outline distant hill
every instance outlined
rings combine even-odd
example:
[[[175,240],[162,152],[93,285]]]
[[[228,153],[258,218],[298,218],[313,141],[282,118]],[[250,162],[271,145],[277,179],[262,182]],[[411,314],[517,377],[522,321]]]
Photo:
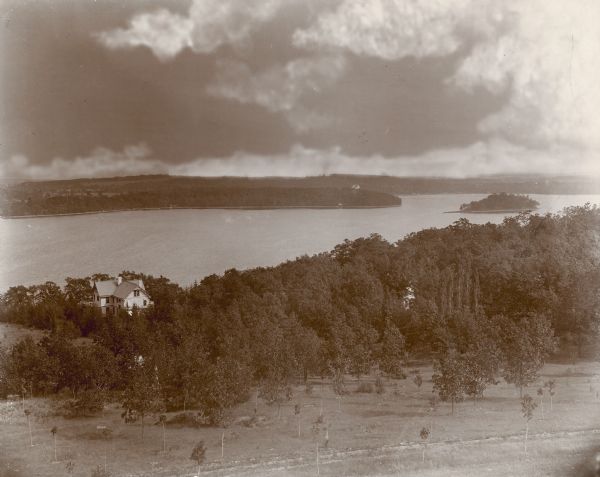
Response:
[[[483,199],[460,205],[460,212],[492,212],[521,211],[534,210],[539,207],[539,203],[525,195],[519,195],[503,193],[492,194]]]
[[[3,185],[0,190],[0,212],[3,216],[44,215],[144,208],[197,207],[215,208],[220,207],[260,208],[303,207],[381,207],[400,205],[399,195],[449,193],[476,193],[485,194],[505,192],[515,194],[559,194],[600,193],[600,184],[597,180],[580,177],[510,176],[493,176],[465,179],[433,178],[408,178],[385,176],[336,175],[299,178],[183,177],[163,175],[151,175],[109,178],[31,182]]]

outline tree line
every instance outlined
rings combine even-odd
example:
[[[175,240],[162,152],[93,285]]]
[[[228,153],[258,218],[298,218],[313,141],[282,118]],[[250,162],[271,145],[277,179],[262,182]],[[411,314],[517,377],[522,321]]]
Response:
[[[65,405],[73,412],[92,412],[108,399],[121,399],[127,419],[143,419],[146,414],[163,410],[198,408],[207,423],[219,423],[232,405],[245,400],[254,389],[269,403],[289,398],[293,385],[312,376],[329,377],[337,393],[345,392],[344,377],[350,374],[359,378],[370,373],[399,378],[404,377],[407,358],[431,359],[434,366],[433,385],[440,398],[453,404],[468,396],[481,399],[486,389],[502,379],[522,389],[535,381],[544,361],[557,350],[580,358],[598,353],[600,282],[598,239],[600,235],[600,209],[588,205],[546,215],[523,214],[505,219],[502,224],[475,225],[463,218],[446,228],[422,230],[392,244],[377,235],[341,243],[330,252],[297,258],[274,267],[226,271],[222,276],[212,275],[184,288],[163,278],[123,271],[124,279],[142,278],[154,303],[151,308],[102,317],[98,309],[86,304],[91,294],[90,279],[106,279],[106,275],[67,279],[64,288],[50,282],[36,286],[15,286],[0,297],[0,320],[50,330],[40,342],[26,339],[0,352],[0,394],[57,395],[65,397]],[[81,335],[87,340],[72,340]]]

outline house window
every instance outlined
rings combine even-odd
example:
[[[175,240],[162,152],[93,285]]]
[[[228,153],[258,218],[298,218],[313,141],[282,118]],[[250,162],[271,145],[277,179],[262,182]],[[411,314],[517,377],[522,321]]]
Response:
[[[145,300],[143,300],[143,306],[146,306],[147,305],[147,301]]]
[[[134,296],[137,297],[138,297],[140,292],[138,291],[140,290],[134,290]]]

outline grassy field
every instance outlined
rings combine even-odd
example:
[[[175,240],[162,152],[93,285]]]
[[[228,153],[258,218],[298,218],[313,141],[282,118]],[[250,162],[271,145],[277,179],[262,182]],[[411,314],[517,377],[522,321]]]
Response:
[[[92,469],[99,465],[106,468],[113,476],[165,476],[196,475],[197,467],[189,457],[195,443],[203,439],[207,449],[205,462],[201,467],[201,475],[358,475],[462,476],[588,475],[594,453],[600,450],[600,364],[588,362],[573,364],[547,364],[539,380],[556,379],[557,387],[551,409],[548,395],[544,399],[544,417],[539,405],[531,422],[527,455],[523,445],[525,421],[521,415],[518,390],[504,382],[487,390],[484,400],[459,402],[451,416],[449,403],[440,403],[435,411],[430,408],[429,399],[432,395],[431,368],[420,367],[423,383],[420,388],[410,379],[387,382],[384,394],[354,392],[358,385],[356,381],[348,381],[349,394],[337,399],[328,380],[314,380],[311,395],[306,394],[304,386],[297,386],[293,399],[278,409],[259,400],[257,417],[253,423],[247,422],[254,413],[254,398],[233,410],[230,421],[225,428],[196,428],[167,426],[164,451],[162,427],[149,417],[143,442],[139,423],[126,424],[121,420],[119,404],[107,406],[102,414],[93,418],[69,420],[53,415],[51,401],[40,399],[0,403],[0,476],[37,476],[60,475],[90,476]],[[425,425],[432,430],[425,446],[422,442],[419,433]],[[32,410],[31,429],[32,445],[23,406]],[[55,425],[58,430],[56,437],[56,462],[54,456],[54,440],[50,430]],[[539,383],[525,390],[539,401],[536,391]],[[110,428],[110,436],[103,436],[98,426]],[[299,419],[294,413],[295,404],[301,405]],[[68,461],[73,463],[72,473],[67,470]],[[225,443],[221,458],[221,438]]]

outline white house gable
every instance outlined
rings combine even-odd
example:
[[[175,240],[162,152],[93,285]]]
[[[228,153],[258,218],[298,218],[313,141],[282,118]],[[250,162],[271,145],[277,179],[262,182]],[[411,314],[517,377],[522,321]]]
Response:
[[[101,308],[103,314],[110,313],[116,313],[120,309],[132,310],[134,308],[145,308],[152,304],[149,296],[146,291],[142,280],[123,280],[121,276],[114,280],[109,280],[93,282],[93,304]]]

